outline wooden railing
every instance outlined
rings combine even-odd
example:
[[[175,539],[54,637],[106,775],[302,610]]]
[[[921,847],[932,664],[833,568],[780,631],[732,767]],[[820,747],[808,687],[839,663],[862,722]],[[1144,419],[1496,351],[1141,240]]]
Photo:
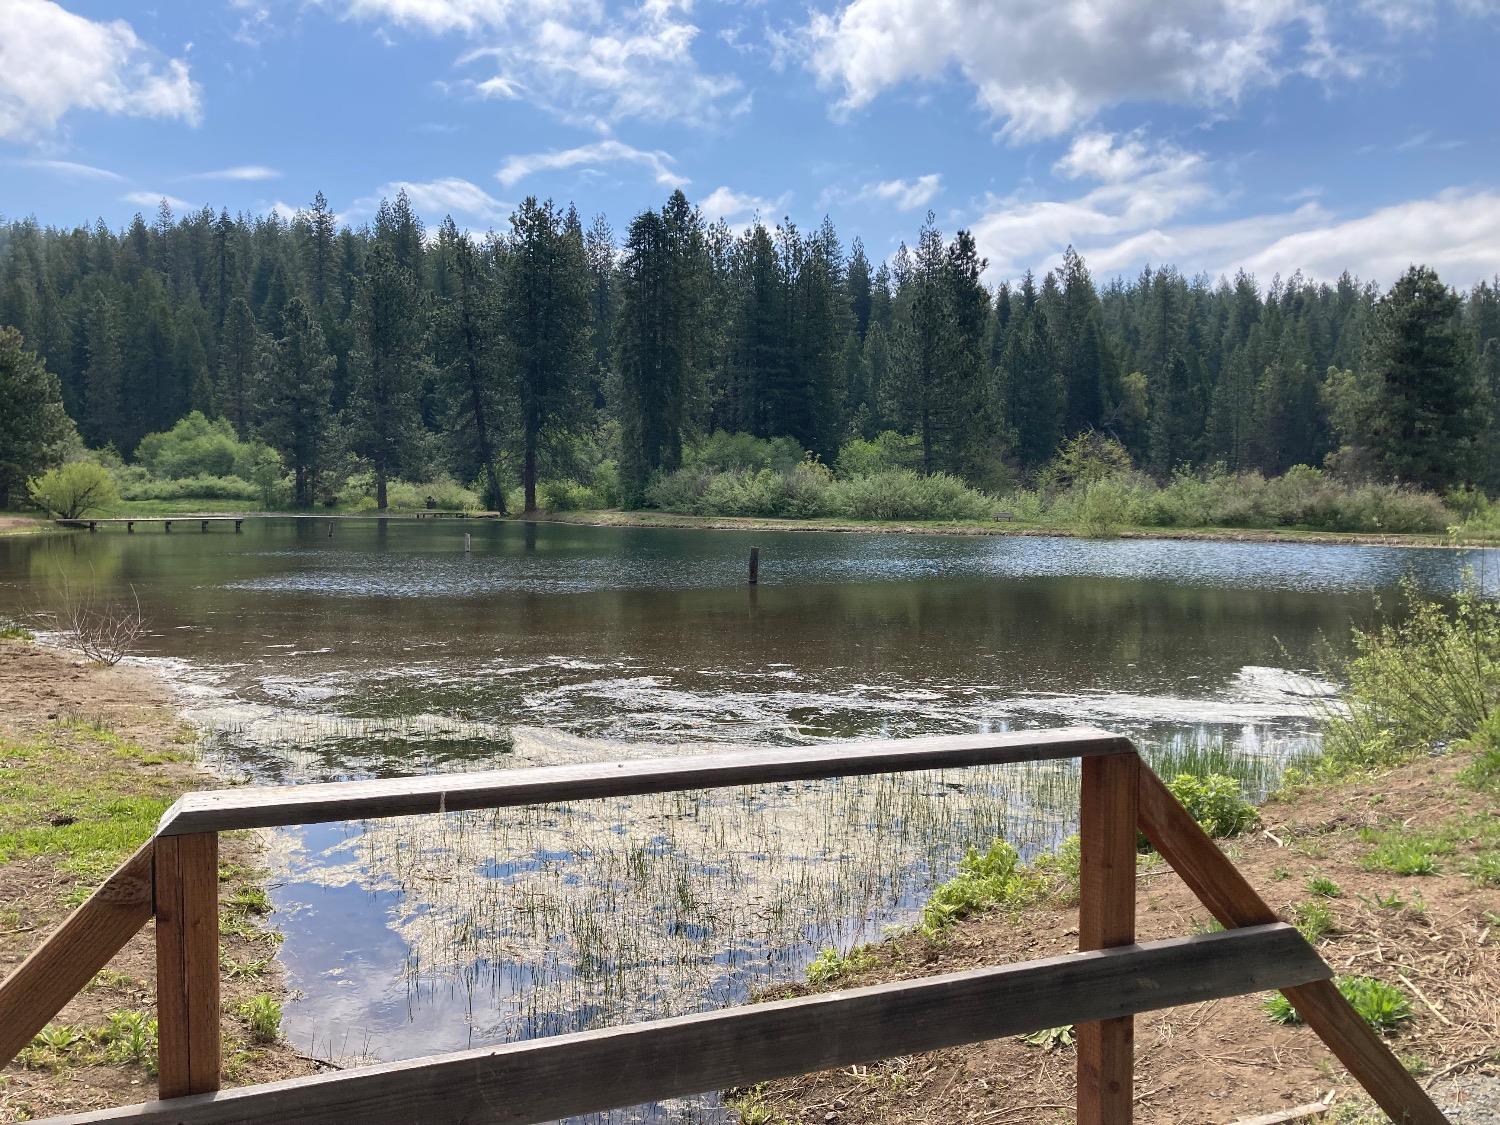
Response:
[[[160,1102],[52,1119],[61,1122],[231,1123],[533,1123],[1076,1023],[1079,1121],[1081,1125],[1123,1125],[1132,1119],[1134,1014],[1278,988],[1378,1104],[1396,1121],[1432,1125],[1447,1119],[1333,985],[1331,970],[1300,935],[1276,916],[1143,762],[1127,738],[1088,728],[1004,734],[825,745],[813,748],[189,794],[168,810],[156,834],[0,985],[0,1060],[11,1060],[154,914],[156,922]],[[1079,953],[1058,957],[366,1067],[220,1092],[217,834],[225,830],[535,804],[670,791],[1076,757],[1082,759]],[[1140,829],[1226,929],[1223,933],[1135,943],[1136,830]]]

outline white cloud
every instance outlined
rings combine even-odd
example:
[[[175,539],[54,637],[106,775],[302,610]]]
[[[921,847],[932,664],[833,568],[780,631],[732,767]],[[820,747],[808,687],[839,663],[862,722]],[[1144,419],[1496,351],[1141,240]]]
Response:
[[[1052,262],[1068,244],[1110,238],[1122,240],[1180,218],[1220,199],[1208,180],[1208,167],[1202,155],[1132,137],[1118,143],[1109,134],[1087,134],[1074,144],[1057,165],[1061,175],[1102,181],[1079,195],[1058,200],[1015,196],[993,201],[972,226],[982,252],[990,259],[992,274],[1003,279]]]
[[[1400,202],[1359,215],[1337,214],[1311,191],[1283,198],[1282,208],[1223,218],[1230,196],[1214,187],[1212,170],[1201,154],[1132,137],[1086,134],[1076,139],[1054,168],[1060,176],[1100,181],[1078,194],[1048,199],[1013,197],[990,201],[972,224],[981,252],[991,260],[991,280],[1014,278],[1029,267],[1040,272],[1057,264],[1066,245],[1074,244],[1097,276],[1133,275],[1146,265],[1173,265],[1188,275],[1231,276],[1240,268],[1255,274],[1262,284],[1299,270],[1313,278],[1330,281],[1346,270],[1386,286],[1412,263],[1430,264],[1449,282],[1464,288],[1495,273],[1500,257],[1500,192],[1453,189],[1429,198]]]
[[[282,173],[278,170],[262,165],[242,165],[195,174],[188,178],[206,180],[251,181],[259,181],[280,178]]]
[[[4,30],[0,35],[0,139],[25,140],[51,131],[70,110],[92,110],[119,115],[181,119],[196,125],[200,117],[199,90],[184,59],[164,59],[142,42],[126,20],[98,22],[73,14],[50,0],[4,0]]]
[[[164,201],[172,210],[181,212],[194,209],[195,205],[188,201],[163,193],[147,191],[131,191],[120,197],[123,201],[135,204],[139,207],[155,210]]]
[[[732,75],[705,73],[692,52],[700,28],[688,19],[690,0],[647,0],[623,9],[610,10],[602,0],[326,0],[338,4],[349,18],[381,21],[434,34],[461,33],[478,45],[459,56],[460,67],[487,61],[497,69],[495,75],[438,83],[443,88],[485,98],[526,98],[571,123],[605,131],[625,119],[672,120],[706,124],[746,110],[749,100],[740,81]]]
[[[444,178],[425,182],[397,181],[382,186],[377,194],[386,197],[394,197],[400,190],[405,190],[414,209],[424,215],[454,214],[479,218],[492,223],[499,223],[505,220],[514,208],[512,204],[501,202],[470,181],[460,178]]]
[[[1007,0],[851,0],[832,13],[814,13],[801,35],[804,59],[822,85],[839,93],[838,109],[848,111],[867,105],[884,91],[914,80],[938,80],[955,70],[974,89],[978,105],[1004,124],[1004,133],[1016,140],[1054,135],[1079,125],[1107,106],[1139,100],[1206,105],[1230,104],[1251,89],[1276,83],[1291,70],[1322,75],[1351,67],[1329,40],[1322,8],[1312,0]]]
[[[18,160],[14,163],[22,166],[55,173],[69,178],[117,181],[123,181],[126,177],[109,170],[81,163],[63,160],[38,158]]]
[[[690,182],[672,169],[673,158],[667,152],[641,150],[617,140],[611,139],[569,149],[527,154],[518,154],[508,157],[495,176],[506,188],[538,172],[555,171],[578,167],[587,167],[607,163],[627,162],[641,165],[649,169],[658,185],[680,187]]]
[[[857,200],[866,200],[890,203],[900,210],[913,210],[926,206],[941,189],[941,173],[933,173],[920,176],[912,180],[896,179],[872,183],[864,186],[852,197]]]
[[[735,191],[726,186],[719,186],[711,192],[697,204],[707,222],[714,223],[722,219],[739,221],[737,225],[744,225],[748,220],[758,217],[766,221],[772,221],[784,208],[790,196],[784,194],[774,199]]]

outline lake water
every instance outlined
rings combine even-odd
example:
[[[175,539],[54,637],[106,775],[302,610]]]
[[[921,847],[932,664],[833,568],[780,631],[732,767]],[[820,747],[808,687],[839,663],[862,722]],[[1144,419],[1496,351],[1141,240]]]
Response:
[[[765,745],[1086,723],[1111,727],[1168,750],[1223,745],[1264,780],[1283,756],[1308,747],[1328,689],[1314,673],[1327,649],[1395,603],[1404,578],[1428,592],[1453,592],[1468,566],[1493,579],[1495,553],[1350,546],[631,529],[368,519],[247,521],[242,534],[198,525],[0,540],[0,616],[44,612],[62,585],[139,598],[153,629],[140,657],[169,673],[205,736],[209,762],[231,778],[289,782],[684,752],[722,743]],[[798,975],[817,948],[875,938],[883,925],[909,923],[934,882],[949,875],[965,847],[1002,833],[1029,854],[1052,847],[1072,826],[1077,771],[1065,763],[999,770],[785,786],[277,831],[270,840],[275,916],[291,988],[284,1030],[300,1049],[345,1060],[388,1059],[726,1005],[765,983]],[[709,1098],[613,1117],[718,1120]],[[761,548],[761,586],[744,583],[750,546]]]

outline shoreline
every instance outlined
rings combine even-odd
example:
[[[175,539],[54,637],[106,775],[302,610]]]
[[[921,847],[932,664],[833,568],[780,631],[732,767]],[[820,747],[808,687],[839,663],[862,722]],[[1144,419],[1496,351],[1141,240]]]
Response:
[[[774,517],[699,516],[650,510],[595,509],[590,510],[501,515],[490,510],[440,518],[621,528],[757,532],[813,532],[879,535],[888,534],[1012,538],[1071,538],[1098,542],[1123,541],[1210,542],[1339,546],[1374,546],[1453,550],[1500,548],[1500,539],[1457,540],[1441,534],[1346,532],[1270,528],[1203,527],[1199,528],[1124,527],[1111,536],[1088,537],[1069,527],[997,521],[795,519]],[[178,512],[97,516],[100,521],[212,518],[344,520],[355,519],[432,519],[426,512],[329,511],[325,512],[273,511],[209,506]],[[77,531],[40,517],[0,516],[0,538]]]
[[[0,977],[7,973],[44,940],[115,864],[150,835],[162,810],[182,793],[224,784],[196,756],[198,737],[162,675],[140,664],[96,667],[55,646],[26,639],[6,639],[0,647],[0,840]],[[155,960],[152,926],[137,934],[19,1057],[0,1071],[0,1122],[150,1101],[155,1097]],[[220,903],[223,1075],[225,1087],[310,1074],[316,1069],[278,1035],[281,1002],[288,996],[282,969],[275,956],[281,936],[269,927],[263,842],[254,832],[221,836]]]
[[[628,528],[663,528],[726,531],[766,531],[930,535],[962,537],[1052,537],[1090,539],[1069,528],[1005,522],[954,521],[808,520],[773,517],[696,516],[662,512],[604,509],[569,512],[538,512],[525,517],[514,515],[497,517],[506,522],[528,522]],[[1500,546],[1498,541],[1455,542],[1438,534],[1297,531],[1289,529],[1183,528],[1130,527],[1093,541],[1144,540],[1404,547],[1463,550]]]

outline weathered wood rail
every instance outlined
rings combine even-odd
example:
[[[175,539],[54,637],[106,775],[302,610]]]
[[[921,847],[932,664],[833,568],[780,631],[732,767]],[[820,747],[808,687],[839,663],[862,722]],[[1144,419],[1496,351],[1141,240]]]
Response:
[[[1124,1125],[1132,1119],[1134,1014],[1278,988],[1383,1109],[1397,1122],[1436,1125],[1447,1119],[1333,985],[1331,970],[1295,929],[1280,921],[1121,736],[1082,727],[1075,729],[825,745],[798,749],[189,794],[167,811],[156,834],[0,985],[0,1060],[12,1059],[154,914],[158,964],[159,1102],[50,1120],[218,1125],[231,1122],[324,1123],[533,1123],[1073,1023],[1078,1025],[1078,1121],[1083,1125]],[[1058,957],[355,1069],[220,1092],[217,833],[234,829],[549,803],[671,791],[1064,758],[1082,759],[1079,953]],[[1223,933],[1135,943],[1135,856],[1139,828],[1226,928]]]

